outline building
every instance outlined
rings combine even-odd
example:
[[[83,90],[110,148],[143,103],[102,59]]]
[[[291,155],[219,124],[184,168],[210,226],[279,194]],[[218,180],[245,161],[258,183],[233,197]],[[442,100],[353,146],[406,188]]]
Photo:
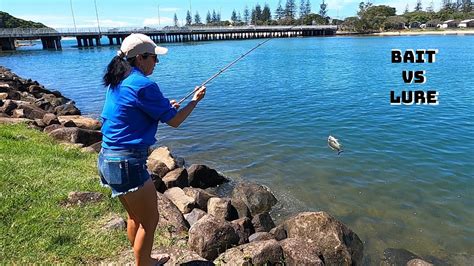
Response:
[[[441,28],[445,29],[448,28],[454,28],[458,27],[459,24],[458,21],[454,20],[448,20],[444,22],[441,26]]]
[[[437,19],[434,19],[429,21],[425,23],[426,27],[427,28],[436,28],[440,27],[442,23],[441,21]]]
[[[461,21],[458,27],[461,28],[470,28],[474,27],[474,19],[469,19]]]

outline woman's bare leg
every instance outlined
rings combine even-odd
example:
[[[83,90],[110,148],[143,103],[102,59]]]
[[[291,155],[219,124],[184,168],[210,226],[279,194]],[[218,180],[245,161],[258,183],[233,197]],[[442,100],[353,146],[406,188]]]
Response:
[[[138,230],[140,225],[138,220],[131,210],[123,196],[119,196],[119,198],[122,204],[125,208],[127,212],[128,216],[127,225],[127,235],[132,247],[133,248],[136,236]]]
[[[150,178],[149,180],[145,182],[143,187],[136,191],[128,193],[120,197],[126,202],[125,207],[132,211],[132,218],[135,218],[135,229],[137,220],[140,225],[137,230],[137,232],[133,241],[133,247],[137,265],[150,265],[158,262],[150,257],[153,244],[154,236],[159,217],[158,212],[156,190],[153,183]],[[134,229],[131,227],[131,234]]]

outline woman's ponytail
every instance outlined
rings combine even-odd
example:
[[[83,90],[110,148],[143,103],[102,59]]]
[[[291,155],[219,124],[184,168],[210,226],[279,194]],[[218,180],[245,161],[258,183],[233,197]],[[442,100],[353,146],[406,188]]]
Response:
[[[131,69],[131,67],[130,63],[126,60],[124,58],[122,55],[116,55],[111,61],[108,65],[107,68],[105,75],[103,77],[103,83],[105,86],[109,86],[114,87],[116,86],[124,79]]]

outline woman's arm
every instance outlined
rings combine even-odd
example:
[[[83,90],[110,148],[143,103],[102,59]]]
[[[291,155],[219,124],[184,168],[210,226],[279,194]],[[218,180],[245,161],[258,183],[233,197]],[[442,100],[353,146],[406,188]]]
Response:
[[[207,87],[203,86],[195,92],[193,98],[185,107],[178,111],[178,113],[171,119],[166,123],[169,125],[175,128],[179,127],[184,120],[189,116],[196,106],[199,101],[205,96],[206,88]],[[174,108],[179,108],[179,105],[176,103],[172,103]]]

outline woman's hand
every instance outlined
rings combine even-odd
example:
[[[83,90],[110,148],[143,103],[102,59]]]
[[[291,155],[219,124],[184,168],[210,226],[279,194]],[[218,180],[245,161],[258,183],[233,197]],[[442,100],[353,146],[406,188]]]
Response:
[[[206,87],[204,86],[200,87],[197,87],[195,88],[196,92],[195,92],[192,100],[198,102],[203,98],[204,98],[206,91]]]
[[[177,111],[180,107],[180,104],[175,100],[171,100],[170,103],[174,109],[175,108]]]

